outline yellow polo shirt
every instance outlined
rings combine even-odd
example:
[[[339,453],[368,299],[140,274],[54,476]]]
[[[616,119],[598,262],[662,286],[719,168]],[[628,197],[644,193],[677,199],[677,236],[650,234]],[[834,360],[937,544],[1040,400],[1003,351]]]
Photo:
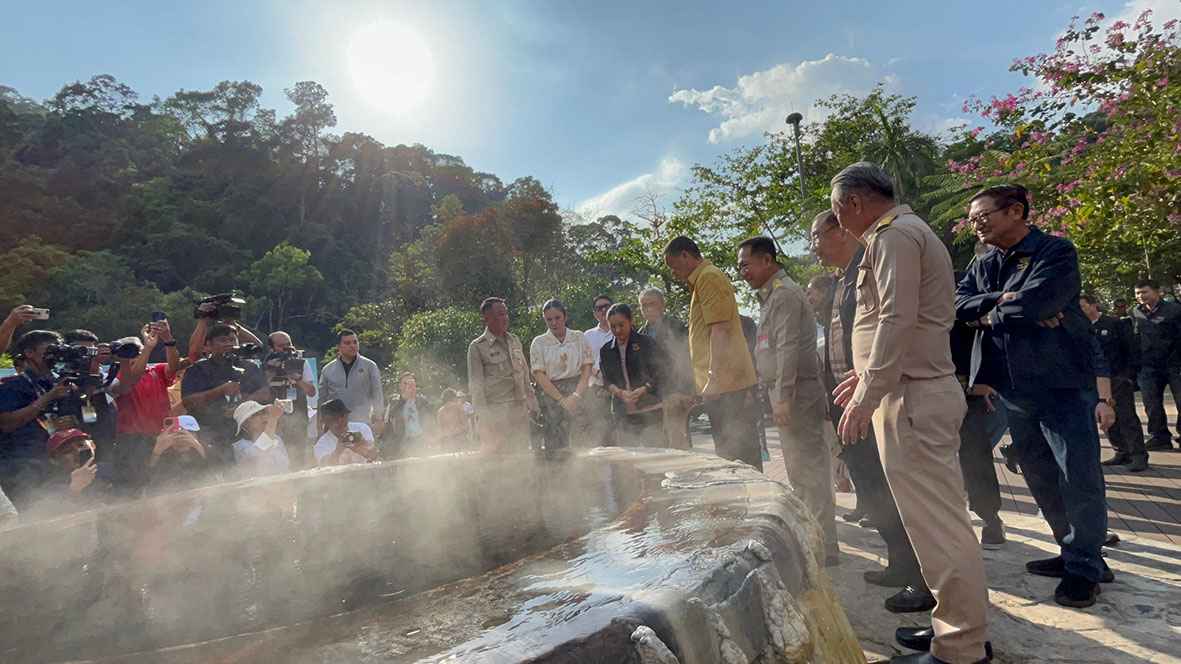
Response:
[[[692,295],[690,304],[689,325],[690,349],[697,393],[702,392],[709,378],[710,356],[710,324],[729,321],[730,325],[730,338],[726,348],[724,361],[718,365],[725,368],[720,372],[718,387],[721,392],[730,392],[751,387],[757,383],[756,374],[743,331],[733,287],[725,275],[708,260],[704,260],[687,278]]]

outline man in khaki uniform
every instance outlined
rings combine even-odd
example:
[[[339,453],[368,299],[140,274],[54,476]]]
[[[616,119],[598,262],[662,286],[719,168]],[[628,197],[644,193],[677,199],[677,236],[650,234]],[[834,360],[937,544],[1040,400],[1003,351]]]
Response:
[[[932,628],[900,628],[895,635],[905,645],[920,648],[929,644],[930,652],[894,657],[892,663],[965,664],[990,661],[986,653],[988,593],[979,545],[972,530],[966,508],[961,470],[957,458],[960,425],[966,410],[963,391],[955,377],[948,336],[955,318],[953,266],[948,252],[931,228],[908,207],[895,202],[892,182],[877,165],[861,161],[841,171],[832,179],[831,205],[840,225],[867,246],[857,277],[858,305],[852,336],[854,371],[837,389],[837,402],[846,408],[838,429],[847,445],[865,439],[872,420],[886,477],[919,561],[922,573],[937,602],[932,614]]]
[[[519,338],[508,330],[509,316],[504,299],[488,298],[481,304],[480,311],[484,316],[487,327],[482,335],[470,343],[467,358],[470,390],[484,450],[497,453],[524,453],[529,451],[530,435],[528,411],[540,412],[534,391],[529,388],[527,378],[529,365]]]
[[[777,262],[777,251],[771,239],[764,237],[751,237],[738,245],[738,264],[740,275],[756,292],[760,307],[755,355],[759,377],[766,385],[774,422],[778,426],[784,461],[790,483],[822,527],[825,538],[826,564],[835,565],[839,563],[835,516],[835,499],[832,481],[832,457],[824,437],[826,410],[826,391],[820,379],[817,357],[817,328],[807,297]]]

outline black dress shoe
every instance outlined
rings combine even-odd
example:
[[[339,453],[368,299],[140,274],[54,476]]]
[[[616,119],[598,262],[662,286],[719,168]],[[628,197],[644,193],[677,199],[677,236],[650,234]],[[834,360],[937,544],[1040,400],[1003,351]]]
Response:
[[[855,509],[842,515],[843,520],[850,523],[856,523],[866,516],[866,511],[861,509]]]
[[[949,664],[927,652],[920,652],[906,655],[896,655],[889,660],[891,664]],[[972,664],[987,664],[992,661],[991,654],[982,659]],[[991,653],[986,643],[986,651]]]
[[[1174,449],[1170,440],[1150,440],[1145,445],[1145,450],[1152,450],[1161,451]]]
[[[908,586],[885,600],[884,605],[887,610],[893,613],[923,612],[933,609],[937,602],[931,593],[925,588],[918,588],[914,586]]]
[[[889,567],[879,570],[870,570],[863,573],[863,577],[866,582],[878,586],[894,588],[903,588],[911,584],[914,578]]]
[[[1142,472],[1148,470],[1148,462],[1147,455],[1142,455],[1131,458],[1130,462],[1127,467],[1128,472]]]
[[[1101,462],[1101,466],[1119,466],[1126,465],[1132,462],[1132,458],[1129,454],[1117,453],[1111,458]]]
[[[870,529],[876,528],[876,526],[872,519],[867,517],[861,519],[859,523],[860,527]]]
[[[1055,601],[1061,605],[1076,608],[1086,608],[1091,606],[1095,603],[1097,595],[1101,593],[1100,584],[1091,582],[1082,577],[1074,575],[1066,575],[1058,585],[1054,594]]]
[[[1028,572],[1036,575],[1054,578],[1063,578],[1067,576],[1067,573],[1064,561],[1060,555],[1053,558],[1040,560],[1030,561],[1026,563],[1026,568]],[[1114,582],[1114,575],[1112,571],[1105,562],[1100,577],[1100,583],[1110,583]]]
[[[934,636],[933,627],[928,625],[924,627],[898,627],[895,634],[896,640],[900,645],[909,649],[925,652],[929,651]],[[985,642],[986,661],[991,660],[993,654],[991,642]]]
[[[1111,531],[1108,531],[1103,545],[1109,547],[1117,545],[1121,540],[1119,535]]]

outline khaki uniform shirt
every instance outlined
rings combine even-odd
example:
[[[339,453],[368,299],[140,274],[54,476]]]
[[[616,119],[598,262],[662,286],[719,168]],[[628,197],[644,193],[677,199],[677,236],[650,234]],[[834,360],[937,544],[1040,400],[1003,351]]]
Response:
[[[949,336],[955,317],[955,293],[954,272],[949,252],[929,226],[905,204],[894,208],[868,228],[860,240],[866,248],[857,279],[857,310],[852,333],[853,362],[860,379],[852,404],[876,408],[882,398],[905,379],[927,379],[954,375]]]
[[[696,390],[700,394],[709,380],[711,324],[722,322],[730,322],[730,339],[724,357],[717,365],[725,367],[718,379],[718,389],[722,393],[745,389],[758,383],[746,342],[732,285],[725,275],[708,260],[704,260],[688,277],[688,283],[692,292],[689,321],[690,353],[693,366]]]
[[[532,408],[536,403],[536,398],[529,386],[527,377],[529,370],[520,340],[512,333],[506,331],[504,340],[499,340],[486,329],[484,333],[469,344],[468,359],[469,388],[475,410],[479,411],[490,405],[525,400]]]
[[[780,268],[756,293],[761,307],[757,332],[756,358],[759,375],[766,384],[772,402],[790,403],[794,401],[797,381],[818,380],[817,326],[809,304],[802,289]]]

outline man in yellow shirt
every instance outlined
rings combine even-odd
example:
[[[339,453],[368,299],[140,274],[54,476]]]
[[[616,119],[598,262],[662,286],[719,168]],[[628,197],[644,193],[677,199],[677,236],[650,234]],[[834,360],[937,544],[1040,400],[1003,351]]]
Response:
[[[664,251],[664,260],[676,277],[688,284],[692,293],[689,317],[689,342],[696,389],[705,403],[717,455],[723,458],[742,461],[762,470],[762,457],[757,428],[757,380],[751,356],[743,333],[733,287],[724,274],[709,261],[703,258],[697,244],[689,237],[679,236],[669,242]]]

